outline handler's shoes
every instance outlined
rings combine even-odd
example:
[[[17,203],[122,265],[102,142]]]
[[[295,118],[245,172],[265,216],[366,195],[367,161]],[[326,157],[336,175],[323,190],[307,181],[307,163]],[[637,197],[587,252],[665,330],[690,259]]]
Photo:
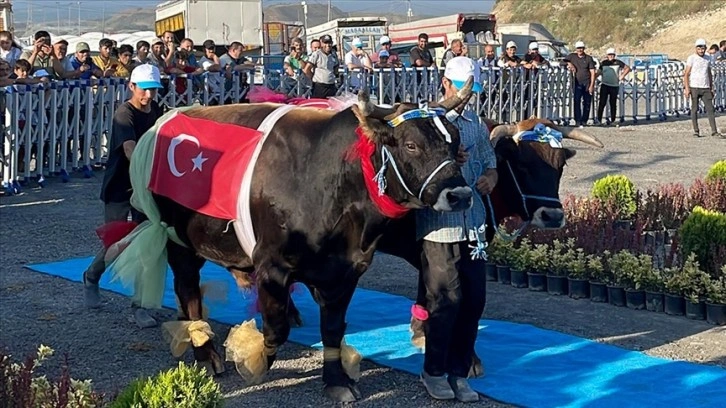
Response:
[[[134,310],[134,320],[140,329],[156,327],[158,323],[149,313],[146,309],[138,308]]]
[[[447,400],[454,399],[456,396],[448,382],[445,375],[439,376],[431,376],[422,370],[421,379],[427,391],[432,398],[440,400]]]
[[[85,271],[83,275],[84,291],[85,303],[86,307],[91,308],[98,308],[101,306],[101,302],[99,290],[99,285],[87,281]]]
[[[479,394],[471,388],[469,383],[466,378],[454,376],[449,376],[448,381],[455,395],[456,399],[462,402],[474,402],[479,401]]]

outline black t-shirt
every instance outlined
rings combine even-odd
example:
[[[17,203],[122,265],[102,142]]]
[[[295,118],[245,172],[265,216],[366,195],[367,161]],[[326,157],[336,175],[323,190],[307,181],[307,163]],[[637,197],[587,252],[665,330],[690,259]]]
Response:
[[[143,134],[152,127],[163,112],[159,105],[155,101],[151,101],[151,108],[148,114],[137,109],[127,101],[116,110],[113,118],[112,135],[108,145],[109,153],[102,185],[100,199],[105,202],[124,202],[130,200],[131,194],[131,185],[129,171],[130,163],[123,150],[123,143],[127,141],[138,141]]]
[[[421,50],[418,46],[414,46],[410,51],[409,55],[412,68],[413,67],[417,67],[416,60],[421,59],[426,63],[425,67],[431,66],[433,59],[432,55],[428,49]]]
[[[564,60],[573,64],[576,70],[575,75],[575,79],[577,84],[582,85],[589,86],[590,82],[591,74],[590,69],[595,70],[595,64],[593,59],[590,55],[584,54],[582,58],[575,53],[570,53]]]

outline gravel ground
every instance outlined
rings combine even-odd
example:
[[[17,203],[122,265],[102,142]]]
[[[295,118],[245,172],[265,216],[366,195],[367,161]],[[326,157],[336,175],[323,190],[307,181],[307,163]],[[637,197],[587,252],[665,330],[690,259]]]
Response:
[[[42,343],[70,356],[73,377],[93,379],[98,389],[112,394],[139,375],[149,375],[176,364],[158,329],[140,330],[132,323],[128,299],[108,292],[102,293],[106,304],[98,311],[87,311],[82,306],[81,285],[23,269],[24,264],[93,255],[99,244],[93,230],[102,221],[101,206],[97,198],[102,175],[98,171],[92,179],[73,178],[67,185],[53,179],[45,189],[26,188],[23,195],[0,198],[0,218],[3,228],[0,241],[0,344],[16,357],[32,352]],[[651,355],[726,367],[726,328],[718,328],[696,321],[531,292],[494,283],[489,286],[489,301],[485,317],[530,324],[646,352]],[[712,138],[693,139],[688,120],[611,128],[588,128],[605,143],[606,147],[600,150],[568,143],[580,150],[566,170],[562,185],[562,192],[587,194],[593,180],[609,173],[625,173],[641,188],[664,182],[688,182],[702,175],[714,161],[726,158],[726,141]],[[309,406],[330,405],[321,392],[321,353],[289,342],[280,351],[280,356],[265,384],[246,388],[231,365],[219,380],[231,406]],[[360,387],[366,399],[358,405],[385,407],[456,406],[464,404],[432,402],[415,376],[364,362]],[[414,298],[416,278],[414,270],[399,259],[379,255],[360,286]],[[229,327],[213,323],[213,328],[223,342]],[[485,398],[480,405],[491,407],[509,406]],[[158,311],[159,318],[173,318],[172,310]],[[720,128],[726,129],[726,115],[717,119]]]

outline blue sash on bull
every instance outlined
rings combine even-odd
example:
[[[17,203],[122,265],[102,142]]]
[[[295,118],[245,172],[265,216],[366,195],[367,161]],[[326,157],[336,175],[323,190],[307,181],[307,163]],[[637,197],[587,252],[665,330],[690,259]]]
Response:
[[[514,135],[513,138],[516,142],[523,141],[534,141],[547,143],[554,148],[562,148],[563,134],[560,132],[541,123],[539,123],[530,131],[521,131]]]

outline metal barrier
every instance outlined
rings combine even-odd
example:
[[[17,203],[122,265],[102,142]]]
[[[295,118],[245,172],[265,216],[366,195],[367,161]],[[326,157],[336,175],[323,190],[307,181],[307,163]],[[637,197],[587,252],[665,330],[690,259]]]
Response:
[[[56,175],[67,181],[71,171],[82,171],[85,177],[91,177],[92,167],[104,164],[107,144],[112,128],[112,120],[115,109],[128,98],[128,87],[125,79],[59,81],[48,84],[12,86],[0,89],[0,114],[5,114],[0,123],[2,138],[2,182],[7,194],[17,192],[23,184],[34,178],[42,187],[47,176]],[[566,126],[573,123],[572,74],[563,67],[555,66],[539,70],[482,68],[480,80],[484,91],[470,102],[482,115],[503,123],[510,123],[535,115]],[[258,68],[234,73],[230,79],[219,73],[206,73],[199,76],[165,76],[162,81],[165,87],[157,95],[158,102],[166,109],[196,104],[213,105],[245,102],[252,83],[293,96],[310,96],[311,82],[300,72],[292,78],[277,70],[262,70]],[[680,61],[652,66],[637,67],[620,86],[617,117],[620,122],[659,119],[690,114],[690,103],[683,95],[682,79],[685,66]],[[415,102],[422,100],[435,100],[441,97],[440,79],[443,72],[437,68],[379,68],[371,72],[341,70],[338,93],[355,92],[363,86],[370,87],[372,97],[380,103]],[[718,111],[726,111],[726,63],[718,63],[713,68],[716,95],[713,103]],[[597,81],[590,118],[596,123],[596,109],[599,99]]]

